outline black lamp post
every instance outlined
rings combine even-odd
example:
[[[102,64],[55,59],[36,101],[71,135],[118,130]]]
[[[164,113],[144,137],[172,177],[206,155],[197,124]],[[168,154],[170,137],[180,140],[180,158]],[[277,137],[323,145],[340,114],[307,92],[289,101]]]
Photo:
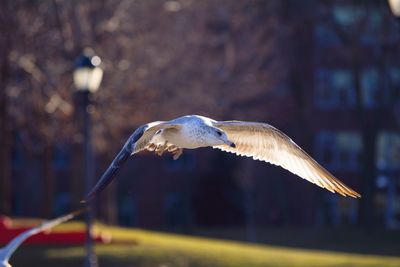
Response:
[[[80,102],[82,110],[83,124],[84,150],[85,164],[85,191],[87,194],[93,185],[94,173],[94,166],[91,139],[91,132],[90,101],[90,95],[98,90],[103,76],[103,70],[99,66],[101,62],[101,59],[93,53],[92,49],[85,49],[84,53],[79,57],[77,58],[73,75],[74,82]],[[94,251],[92,236],[93,210],[93,205],[89,203],[85,218],[86,230],[86,250],[87,250],[85,262],[85,267],[97,267],[98,265],[96,255]]]

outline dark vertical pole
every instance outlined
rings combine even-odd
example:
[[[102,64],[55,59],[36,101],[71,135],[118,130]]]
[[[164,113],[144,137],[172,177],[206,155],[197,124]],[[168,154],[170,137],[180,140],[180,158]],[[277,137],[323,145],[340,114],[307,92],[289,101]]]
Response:
[[[91,121],[90,114],[88,110],[90,103],[90,90],[86,90],[82,92],[82,94],[83,118],[84,149],[85,163],[85,192],[89,193],[93,185],[94,171],[94,166],[91,142]],[[91,232],[92,232],[93,216],[94,209],[93,202],[89,202],[88,205],[85,219],[86,229],[86,252],[85,267],[98,267],[97,257],[94,251],[94,246],[92,237]]]

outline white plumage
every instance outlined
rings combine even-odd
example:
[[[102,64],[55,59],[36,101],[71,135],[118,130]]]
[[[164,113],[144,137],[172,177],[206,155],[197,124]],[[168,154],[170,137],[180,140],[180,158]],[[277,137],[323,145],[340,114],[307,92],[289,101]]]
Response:
[[[208,146],[241,156],[246,156],[258,160],[268,162],[275,165],[280,166],[306,180],[332,192],[336,192],[344,196],[360,197],[360,195],[331,174],[304,151],[284,133],[270,125],[265,123],[237,121],[216,121],[206,117],[195,115],[190,115],[167,121],[154,122],[141,126],[133,133],[94,188],[88,195],[86,200],[92,197],[107,186],[115,176],[121,165],[132,155],[144,150],[155,151],[159,156],[165,151],[171,152],[176,160],[184,149],[192,149]]]

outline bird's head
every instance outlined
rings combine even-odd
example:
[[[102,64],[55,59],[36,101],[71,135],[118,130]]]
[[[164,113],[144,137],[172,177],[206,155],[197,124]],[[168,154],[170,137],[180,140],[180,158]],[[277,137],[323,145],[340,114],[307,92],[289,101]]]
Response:
[[[220,145],[224,145],[224,144],[234,148],[236,147],[235,143],[229,140],[228,137],[224,131],[216,127],[210,127],[210,131],[208,133],[208,142],[209,140],[211,144],[209,144],[213,146]]]

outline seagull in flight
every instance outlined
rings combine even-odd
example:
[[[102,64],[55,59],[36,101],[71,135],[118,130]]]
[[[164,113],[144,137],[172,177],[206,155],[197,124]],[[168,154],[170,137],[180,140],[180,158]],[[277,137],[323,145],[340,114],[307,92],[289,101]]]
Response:
[[[211,147],[224,151],[266,162],[280,166],[306,180],[332,192],[356,198],[361,197],[361,195],[346,185],[319,164],[292,140],[285,134],[276,128],[266,123],[239,121],[217,121],[203,116],[193,115],[188,115],[168,121],[156,121],[141,126],[133,133],[94,187],[82,202],[86,202],[94,197],[99,192],[103,190],[115,177],[123,163],[131,156],[143,150],[153,151],[160,156],[166,151],[172,153],[175,160],[182,154],[183,149],[193,149],[203,147]]]
[[[9,260],[12,255],[17,248],[27,239],[31,236],[35,235],[46,230],[50,229],[55,226],[71,219],[83,211],[84,210],[78,210],[80,211],[73,212],[63,216],[44,222],[40,225],[36,227],[23,232],[12,240],[4,247],[0,249],[0,267],[11,267]]]

